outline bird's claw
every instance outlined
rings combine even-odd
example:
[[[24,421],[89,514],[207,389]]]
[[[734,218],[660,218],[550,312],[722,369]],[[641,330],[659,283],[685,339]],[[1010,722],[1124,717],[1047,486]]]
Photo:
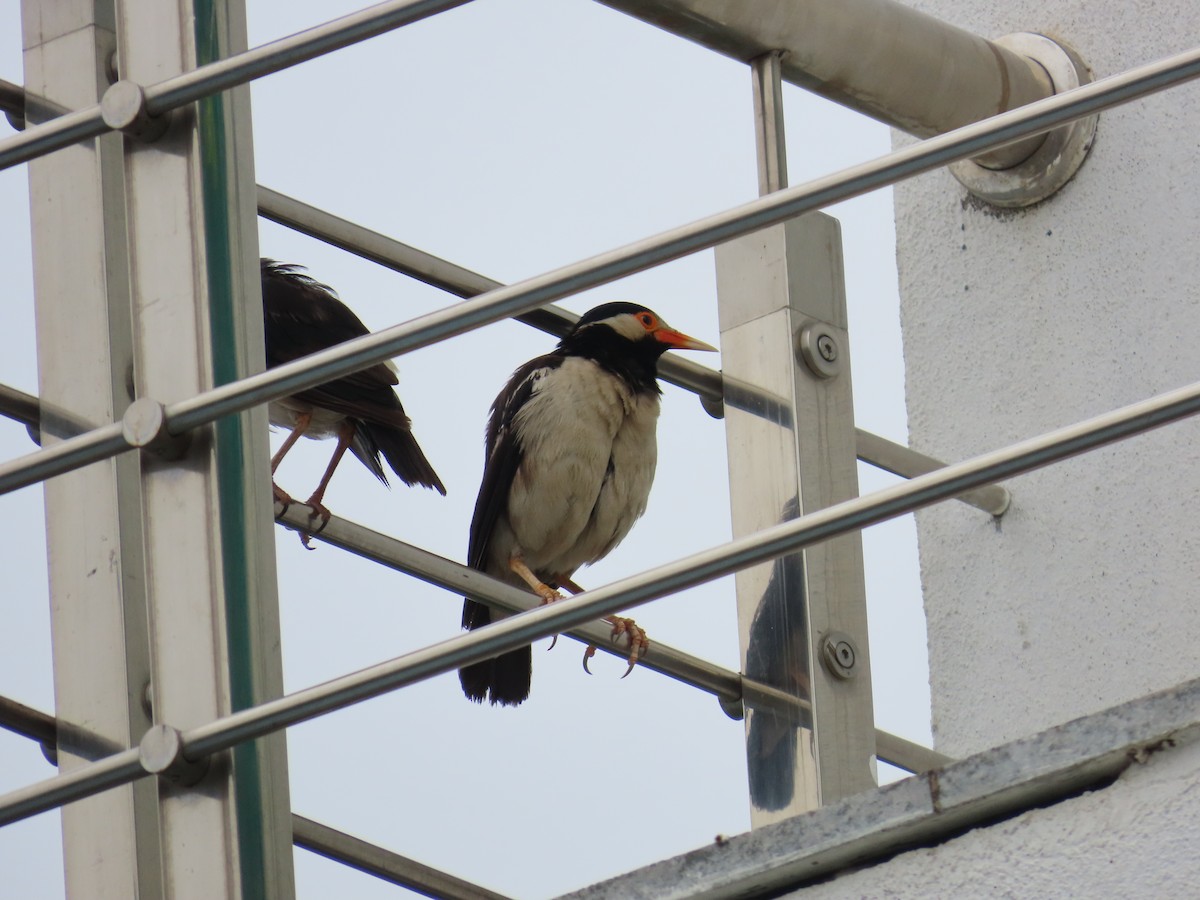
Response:
[[[310,508],[309,523],[309,529],[299,533],[302,544],[308,551],[316,549],[310,543],[312,537],[321,533],[328,526],[332,513],[318,500],[310,499],[307,504]],[[311,527],[313,523],[319,521],[319,526],[315,528]]]
[[[650,643],[644,629],[637,625],[633,619],[615,616],[604,619],[613,626],[610,636],[615,643],[623,634],[628,634],[629,644],[628,668],[621,677],[622,679],[632,672],[639,659],[647,653]],[[592,674],[587,663],[596,651],[595,645],[589,645],[585,651],[582,663],[586,673]]]
[[[541,605],[547,605],[560,599],[564,599],[564,595],[559,591],[549,585],[543,583],[538,586],[536,591],[541,599]],[[556,644],[558,635],[554,635],[548,648],[547,652],[553,649]]]

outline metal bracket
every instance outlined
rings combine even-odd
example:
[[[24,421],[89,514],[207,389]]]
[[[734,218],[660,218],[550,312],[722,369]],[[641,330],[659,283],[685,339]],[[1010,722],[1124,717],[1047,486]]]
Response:
[[[1020,208],[1035,204],[1055,193],[1071,179],[1082,164],[1092,146],[1097,128],[1098,116],[1094,115],[1053,130],[1033,153],[1015,166],[1002,169],[989,168],[972,159],[950,164],[949,170],[972,194],[993,205],[1005,208]],[[1040,34],[1021,32],[997,38],[995,43],[1027,58],[1045,70],[1056,95],[1094,80],[1090,69],[1071,47]]]

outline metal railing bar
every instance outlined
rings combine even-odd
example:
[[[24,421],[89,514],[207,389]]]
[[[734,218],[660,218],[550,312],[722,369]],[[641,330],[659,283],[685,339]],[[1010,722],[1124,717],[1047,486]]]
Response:
[[[0,494],[7,493],[89,464],[108,459],[133,447],[124,433],[123,424],[119,422],[102,426],[5,463],[0,463]]]
[[[430,897],[449,900],[508,900],[507,896],[479,886],[414,860],[298,815],[292,814],[293,840],[295,845],[366,873]]]
[[[334,515],[325,528],[311,537],[397,571],[403,572],[460,596],[467,596],[508,612],[523,612],[541,605],[537,597],[463,565]],[[713,695],[730,718],[741,719],[744,700],[753,708],[780,711],[802,723],[809,720],[810,704],[790,693],[749,679],[741,674],[652,640],[650,651],[639,665]],[[922,745],[876,729],[877,755],[887,763],[910,772],[923,772],[946,764],[953,759]],[[596,621],[564,633],[582,643],[591,644],[624,660],[628,649],[611,638],[610,630]],[[306,507],[297,506],[278,515],[277,519],[282,526],[302,532],[310,525]]]
[[[944,165],[1055,127],[1200,75],[1200,52],[1200,47],[1097,81],[910,146],[870,161],[757,199],[734,208],[484,294],[477,297],[175,403],[166,409],[167,429],[176,435],[247,408],[338,378],[365,367],[503,319],[525,313],[566,296],[608,282]],[[82,447],[82,436],[0,467],[0,494],[32,482],[26,470],[36,468],[38,480],[103,457]],[[106,444],[108,456],[129,448],[124,442]],[[52,460],[42,454],[58,452]]]
[[[184,754],[191,761],[346,706],[508,651],[540,639],[730,573],[915,510],[998,479],[1015,476],[1200,412],[1200,387],[1200,382],[955,464],[904,483],[844,502],[561,601],[500,620],[482,629],[461,634],[397,658],[190,729],[180,737]],[[142,774],[135,749],[0,797],[0,825],[137,778]]]
[[[48,751],[54,754],[57,744],[57,725],[54,717],[6,697],[0,696],[0,727],[35,741],[42,746],[44,755]]]
[[[471,330],[537,308],[571,294],[597,286],[825,206],[1058,125],[1179,82],[1200,75],[1200,48],[1063,93],[902,149],[876,159],[565,266],[321,352],[172,405],[167,411],[171,432],[177,433],[264,401],[281,397]]]
[[[258,213],[265,218],[461,298],[466,299],[503,287],[503,283],[259,184],[258,189]],[[741,386],[726,399],[722,373],[687,359],[667,355],[659,361],[659,378],[698,395],[705,409],[714,415],[722,415],[725,399],[741,408],[771,416],[777,421],[787,421],[791,415],[790,404],[764,396],[750,385]],[[946,464],[864,430],[856,429],[859,459],[908,479]],[[544,307],[514,317],[557,338],[563,336],[579,317],[574,313],[551,303]],[[1007,509],[1011,497],[1005,487],[991,486],[957,499],[997,516]]]
[[[862,429],[856,429],[857,454],[860,459],[878,468],[908,479],[944,468],[946,463]],[[956,499],[996,516],[1002,516],[1011,504],[1011,492],[1001,485],[989,485],[960,495]]]
[[[258,189],[258,210],[263,217],[463,299],[468,299],[505,286],[502,282],[490,278],[259,184]],[[687,359],[668,356],[659,361],[659,374],[662,379],[699,395],[708,408],[711,403],[719,409],[722,402],[721,374]],[[563,337],[578,319],[578,314],[554,304],[547,305],[515,316],[517,320],[557,337]]]
[[[368,8],[180,74],[143,88],[146,113],[156,116],[224,90],[465,4],[468,0],[390,0]],[[0,141],[0,170],[112,130],[104,121],[100,103],[29,128],[20,134]]]

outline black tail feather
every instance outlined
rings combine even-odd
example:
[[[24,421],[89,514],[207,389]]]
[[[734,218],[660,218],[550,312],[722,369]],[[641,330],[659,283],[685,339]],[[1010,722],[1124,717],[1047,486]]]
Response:
[[[459,669],[459,678],[465,695],[471,700],[482,703],[486,698],[492,705],[517,706],[529,697],[531,683],[532,653],[529,645],[496,657],[467,666]],[[465,598],[463,613],[463,628],[473,630],[491,623],[491,611],[487,606]]]
[[[387,480],[379,461],[380,453],[386,459],[389,465],[406,485],[418,484],[436,490],[444,496],[446,489],[409,429],[358,421],[355,441],[351,448],[355,455],[386,484]]]

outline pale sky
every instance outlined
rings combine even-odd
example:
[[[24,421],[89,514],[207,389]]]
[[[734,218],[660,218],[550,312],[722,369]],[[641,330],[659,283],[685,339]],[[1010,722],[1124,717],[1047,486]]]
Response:
[[[756,192],[749,69],[588,0],[478,0],[470,5],[259,81],[253,91],[256,180],[267,186],[501,281],[517,280],[752,199]],[[565,638],[550,652],[535,646],[532,697],[518,709],[482,708],[466,701],[451,674],[327,716],[288,731],[293,811],[515,897],[549,897],[749,829],[742,724],[726,718],[713,698],[645,669],[619,680],[624,664],[600,653],[588,677],[579,665],[583,647]],[[338,471],[325,498],[334,513],[461,562],[483,461],[482,436],[488,405],[515,366],[554,345],[549,335],[508,322],[398,359],[400,393],[423,447],[450,493],[383,487],[351,458]],[[295,691],[458,633],[461,599],[324,545],[307,554],[291,532],[276,531],[286,686]],[[665,385],[657,478],[645,518],[609,559],[576,575],[583,586],[597,586],[729,539],[724,429],[685,391]],[[906,425],[890,192],[879,192],[828,211],[842,222],[858,426],[904,443]],[[915,740],[929,741],[929,701],[914,529],[908,517],[864,533],[877,726]],[[53,696],[41,491],[35,487],[1,497],[0,567],[9,586],[0,609],[0,694],[51,712]],[[260,253],[307,266],[376,330],[448,304],[455,298],[260,219]],[[37,393],[25,166],[0,172],[0,261],[8,288],[0,344],[0,382]],[[789,87],[785,90],[792,184],[887,153],[888,129]],[[719,345],[713,254],[707,251],[564,302],[578,312],[615,298],[643,303],[689,334]],[[736,670],[738,653],[733,582],[728,578],[654,603],[634,613],[652,638]],[[0,830],[0,869],[13,896],[52,900],[62,897],[59,816],[51,812]],[[252,46],[360,8],[346,0],[247,0]],[[397,898],[403,890],[297,849],[298,897]],[[0,731],[0,793],[53,775],[33,743]],[[281,466],[278,483],[300,498],[312,490],[333,446],[304,440]],[[22,82],[16,4],[0,14],[0,78]],[[0,419],[0,458],[11,459],[34,449],[22,427]],[[863,493],[891,479],[860,465]],[[716,355],[689,355],[716,367]]]

